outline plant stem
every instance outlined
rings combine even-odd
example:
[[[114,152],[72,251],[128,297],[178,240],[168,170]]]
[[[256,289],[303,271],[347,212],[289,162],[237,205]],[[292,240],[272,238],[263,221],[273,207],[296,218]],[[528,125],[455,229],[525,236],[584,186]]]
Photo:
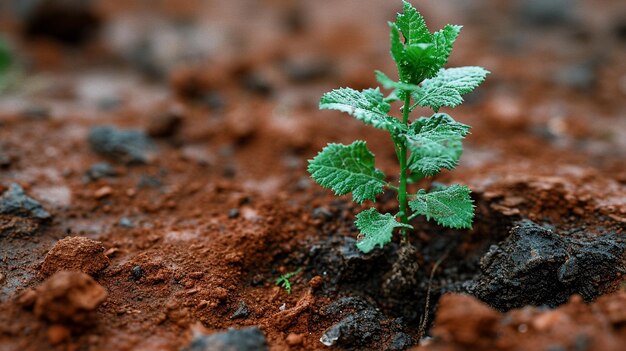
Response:
[[[407,149],[404,143],[400,142],[398,145],[399,152],[398,153],[398,157],[400,165],[400,182],[398,196],[401,223],[409,224],[407,209]],[[402,121],[407,127],[408,125],[409,112],[411,95],[407,92],[404,100],[403,115]],[[401,233],[405,236],[406,234],[406,230],[402,228]]]

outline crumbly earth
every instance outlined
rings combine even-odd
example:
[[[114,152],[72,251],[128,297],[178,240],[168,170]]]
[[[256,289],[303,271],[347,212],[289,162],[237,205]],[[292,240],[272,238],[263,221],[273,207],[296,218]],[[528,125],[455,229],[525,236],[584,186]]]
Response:
[[[416,218],[409,248],[399,249],[400,238],[386,248],[363,256],[354,247],[357,231],[352,222],[360,207],[317,186],[307,177],[306,164],[327,142],[367,141],[389,181],[397,181],[395,152],[385,133],[365,127],[344,114],[316,109],[321,94],[340,85],[363,89],[375,85],[373,70],[395,71],[388,53],[388,21],[401,6],[393,1],[211,1],[184,0],[155,2],[96,0],[57,2],[43,0],[19,7],[16,2],[0,5],[0,27],[10,40],[19,63],[0,83],[0,197],[19,184],[32,210],[38,202],[50,218],[23,211],[0,213],[0,350],[181,350],[242,340],[250,346],[272,350],[396,350],[539,349],[618,350],[626,343],[623,240],[626,223],[626,39],[623,1],[597,0],[565,1],[443,1],[416,3],[433,30],[448,22],[465,24],[449,66],[481,65],[493,72],[486,83],[450,114],[472,127],[459,168],[411,186],[428,188],[432,182],[467,184],[473,191],[477,214],[473,231],[446,230]],[[73,288],[84,287],[103,302],[85,306],[89,313],[50,319],[35,303],[53,278],[69,269],[74,273],[53,304],[68,299]],[[395,211],[397,194],[384,193],[374,205],[382,211]],[[295,270],[291,294],[274,285],[275,278]],[[517,233],[515,227],[530,221],[545,243]],[[555,282],[526,289],[519,282]],[[519,250],[536,247],[537,258]],[[63,251],[69,236],[78,244]]]

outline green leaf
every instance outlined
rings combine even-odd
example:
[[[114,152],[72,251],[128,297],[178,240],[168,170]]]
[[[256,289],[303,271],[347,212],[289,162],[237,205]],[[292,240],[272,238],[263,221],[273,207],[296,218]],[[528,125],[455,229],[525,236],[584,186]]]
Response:
[[[355,224],[359,230],[365,237],[357,243],[357,248],[365,253],[372,251],[377,245],[381,248],[391,241],[394,228],[405,228],[412,229],[413,227],[407,224],[399,223],[394,216],[388,213],[384,214],[380,214],[376,209],[371,208],[357,214]]]
[[[339,195],[343,195],[351,192],[355,202],[362,203],[366,200],[370,200],[375,201],[376,195],[382,192],[385,184],[383,173],[374,167],[374,155],[367,149],[366,142],[362,141],[356,141],[349,145],[336,144],[332,143],[327,145],[315,158],[309,161],[308,170],[314,180],[322,186],[334,190],[335,194]]]
[[[459,33],[461,26],[448,25],[438,32],[431,34],[427,27],[423,18],[411,4],[405,1],[403,13],[397,16],[396,22],[389,24],[391,28],[391,54],[397,66],[401,83],[418,84],[425,79],[432,78],[446,64],[454,42]],[[404,38],[404,43],[400,37],[400,33]]]
[[[395,89],[410,92],[412,92],[419,89],[419,86],[412,84],[397,82],[393,80],[383,73],[383,72],[376,70],[375,75],[378,82],[386,89]]]
[[[437,70],[447,64],[453,45],[457,38],[463,26],[457,25],[452,25],[448,24],[441,30],[433,34],[433,43],[435,47],[436,55],[436,60]],[[430,78],[438,72],[434,72],[432,76],[425,78]]]
[[[418,172],[426,176],[431,176],[439,173],[442,168],[453,170],[457,165],[462,153],[462,141],[469,132],[470,127],[464,124],[455,121],[449,115],[442,113],[438,113],[429,118],[421,118],[415,121],[411,126],[409,132],[404,135],[405,141],[408,148],[411,153],[408,163],[409,169],[414,172]]]
[[[409,205],[415,214],[425,215],[428,220],[433,219],[439,224],[451,228],[464,229],[471,229],[474,215],[474,208],[473,201],[470,196],[470,188],[456,184],[448,187],[442,187],[429,193],[422,189],[415,195],[415,199],[409,202]]]
[[[387,115],[391,108],[389,103],[385,101],[380,89],[367,89],[360,92],[350,88],[340,88],[327,93],[323,95],[320,101],[319,109],[333,109],[348,113],[365,123],[375,127],[393,132],[400,128],[402,123],[396,119]]]
[[[427,89],[426,88],[418,90],[413,94],[416,103],[411,107],[420,106],[425,107],[429,106],[437,113],[441,106],[455,107],[459,105],[463,102],[463,99],[456,89],[445,87],[438,87],[434,86]]]
[[[396,24],[403,35],[405,39],[405,43],[408,45],[412,45],[422,43],[432,43],[432,35],[427,27],[424,19],[418,11],[407,1],[403,1],[404,4],[403,13],[397,15]]]
[[[461,95],[471,92],[484,81],[489,72],[481,67],[469,67],[443,69],[432,79],[425,80],[420,88],[414,91],[413,96],[416,102],[415,104],[424,107],[429,106],[437,112],[441,106],[455,107],[462,103],[463,99]]]

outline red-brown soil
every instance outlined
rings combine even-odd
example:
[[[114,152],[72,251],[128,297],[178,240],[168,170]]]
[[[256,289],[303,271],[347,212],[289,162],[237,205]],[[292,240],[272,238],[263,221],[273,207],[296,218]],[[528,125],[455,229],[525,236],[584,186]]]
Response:
[[[388,136],[337,112],[317,111],[320,94],[341,85],[362,89],[375,85],[373,69],[394,72],[388,53],[388,26],[401,3],[385,1],[157,1],[99,1],[88,10],[96,16],[69,22],[76,28],[95,27],[99,36],[51,36],[50,23],[24,15],[15,2],[0,6],[0,28],[10,38],[19,61],[16,77],[0,94],[0,196],[15,183],[49,212],[50,220],[0,213],[0,350],[178,350],[188,346],[195,335],[259,325],[271,350],[384,349],[397,337],[410,337],[415,350],[621,350],[626,344],[626,300],[621,271],[596,283],[610,288],[566,292],[569,301],[497,311],[474,297],[462,295],[469,281],[479,280],[481,260],[493,245],[501,245],[522,218],[550,228],[565,242],[582,247],[610,235],[610,241],[622,242],[626,223],[626,42],[624,35],[626,9],[621,1],[583,0],[554,9],[530,10],[520,4],[538,1],[416,2],[432,29],[449,22],[465,24],[449,66],[482,65],[492,72],[487,81],[463,106],[447,112],[472,127],[459,168],[413,186],[428,187],[431,181],[466,184],[472,188],[477,207],[476,223],[472,231],[451,231],[419,219],[409,240],[417,250],[405,254],[418,271],[411,271],[413,283],[407,292],[388,279],[399,252],[397,244],[366,257],[353,257],[344,250],[358,234],[352,222],[360,208],[347,197],[337,198],[308,179],[306,164],[326,143],[364,139],[377,156],[377,166],[395,182],[396,157]],[[348,312],[333,312],[333,304],[347,297],[361,299],[350,308],[375,311],[380,327],[371,338],[345,346],[325,347],[319,339]],[[90,141],[90,129],[105,125],[146,131],[154,146],[140,162],[96,152]],[[291,295],[274,284],[276,277],[297,270]],[[374,205],[390,212],[397,206],[395,193],[386,193]],[[111,164],[104,172],[91,166],[104,162]],[[610,256],[622,268],[624,256]],[[525,301],[523,285],[517,301]]]

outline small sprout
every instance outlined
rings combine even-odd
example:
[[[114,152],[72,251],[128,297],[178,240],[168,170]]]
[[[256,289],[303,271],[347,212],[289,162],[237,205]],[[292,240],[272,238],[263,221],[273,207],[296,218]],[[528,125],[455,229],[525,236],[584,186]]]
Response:
[[[301,271],[300,267],[298,270],[282,275],[278,278],[275,281],[275,285],[283,287],[287,292],[289,294],[291,294],[292,290],[291,284],[289,280],[291,278],[297,274]]]
[[[396,21],[389,23],[391,31],[391,46],[390,53],[397,66],[399,80],[395,81],[380,71],[375,72],[376,78],[383,88],[392,90],[386,97],[379,88],[358,91],[350,88],[339,88],[323,95],[320,101],[320,109],[333,109],[347,113],[364,123],[388,132],[393,142],[400,167],[399,185],[390,184],[383,173],[375,167],[374,154],[369,151],[365,141],[360,140],[348,145],[330,143],[314,158],[309,161],[308,171],[317,183],[334,191],[337,196],[351,193],[354,201],[361,204],[367,200],[374,201],[386,188],[395,190],[398,194],[399,210],[394,214],[382,214],[372,207],[356,215],[356,226],[360,232],[357,247],[366,254],[377,247],[381,248],[392,240],[394,230],[398,227],[403,236],[413,228],[409,221],[420,214],[446,227],[461,229],[471,229],[473,223],[474,207],[469,187],[458,185],[432,187],[429,193],[423,188],[412,194],[408,192],[407,185],[435,175],[445,169],[452,170],[457,166],[463,150],[462,142],[471,127],[456,121],[448,114],[438,112],[443,107],[454,108],[463,102],[463,95],[471,92],[483,82],[489,72],[480,67],[443,68],[447,63],[454,43],[462,27],[454,25],[446,25],[442,30],[431,33],[420,13],[409,3],[404,1],[403,13],[398,14]],[[431,108],[434,112],[433,116],[409,119],[411,113],[417,106]],[[392,102],[403,102],[400,119],[390,115]]]

